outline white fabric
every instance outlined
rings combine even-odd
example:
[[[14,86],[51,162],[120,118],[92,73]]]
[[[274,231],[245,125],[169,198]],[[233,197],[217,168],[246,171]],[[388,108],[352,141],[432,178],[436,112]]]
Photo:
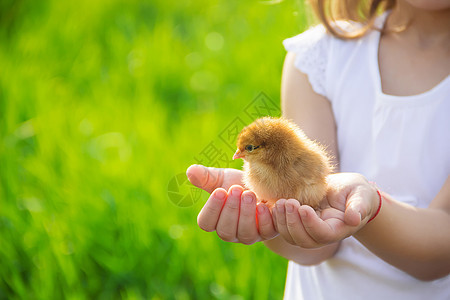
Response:
[[[295,66],[308,76],[311,85],[314,91],[319,94],[325,96],[326,77],[327,53],[328,40],[329,40],[325,34],[326,32],[324,26],[317,26],[299,35],[285,40],[283,43],[286,49],[296,53]]]
[[[285,49],[296,53],[295,66],[306,75],[316,92],[325,96],[331,102],[336,122],[341,172],[357,172],[362,174],[396,199],[418,207],[427,207],[440,189],[450,172],[450,76],[429,91],[413,96],[393,96],[382,93],[378,64],[379,31],[373,31],[361,39],[349,41],[339,40],[327,34],[321,25],[284,41]],[[375,256],[351,236],[344,240],[334,257],[316,266],[301,266],[291,261],[289,265],[284,299],[450,299],[450,276],[430,282],[419,281]],[[377,21],[381,26],[387,14]]]

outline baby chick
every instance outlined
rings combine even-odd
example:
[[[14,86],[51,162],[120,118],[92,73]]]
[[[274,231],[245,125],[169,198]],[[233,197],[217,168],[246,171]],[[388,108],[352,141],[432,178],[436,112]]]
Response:
[[[295,124],[283,118],[264,117],[255,121],[243,129],[238,136],[237,150],[232,159],[244,158],[244,182],[246,187],[253,191],[262,202],[267,202],[270,207],[280,198],[291,199],[296,199],[302,204],[307,204],[316,209],[325,195],[327,186],[326,177],[331,171],[329,159],[324,148],[306,137],[302,130]]]

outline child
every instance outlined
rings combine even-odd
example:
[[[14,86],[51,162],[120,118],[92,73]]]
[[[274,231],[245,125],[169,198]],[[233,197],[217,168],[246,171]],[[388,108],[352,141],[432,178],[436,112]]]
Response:
[[[283,72],[282,87],[282,108],[284,116],[295,121],[312,138],[327,146],[341,172],[329,176],[329,191],[319,213],[292,199],[279,199],[271,213],[264,204],[257,204],[255,193],[242,189],[241,172],[237,170],[206,168],[202,166],[191,166],[186,173],[192,183],[212,193],[199,215],[198,222],[202,229],[215,232],[225,241],[249,244],[261,241],[271,250],[290,260],[285,291],[286,299],[411,299],[450,299],[450,90],[450,30],[450,3],[446,1],[407,0],[387,1],[372,0],[366,26],[353,22],[330,22],[325,1],[313,1],[323,24],[285,41],[284,45],[288,51]],[[359,1],[339,1],[338,9],[344,21],[354,21]],[[367,180],[376,182],[376,187]]]

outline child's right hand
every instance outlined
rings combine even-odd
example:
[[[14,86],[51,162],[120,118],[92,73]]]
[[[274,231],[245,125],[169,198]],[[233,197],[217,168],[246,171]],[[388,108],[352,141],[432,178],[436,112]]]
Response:
[[[278,235],[274,227],[271,214],[267,206],[261,203],[257,205],[256,195],[252,191],[246,190],[242,187],[242,171],[231,169],[224,169],[208,168],[201,166],[195,165],[188,168],[187,175],[190,181],[198,187],[203,189],[211,194],[198,216],[198,225],[204,230],[210,232],[215,231],[220,238],[225,241],[249,244],[270,239]]]

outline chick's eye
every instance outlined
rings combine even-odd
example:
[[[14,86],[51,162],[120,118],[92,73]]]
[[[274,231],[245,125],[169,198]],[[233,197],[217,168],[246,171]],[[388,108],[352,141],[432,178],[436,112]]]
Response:
[[[245,150],[249,152],[251,152],[256,149],[260,147],[261,146],[248,145],[246,147],[245,145]]]

